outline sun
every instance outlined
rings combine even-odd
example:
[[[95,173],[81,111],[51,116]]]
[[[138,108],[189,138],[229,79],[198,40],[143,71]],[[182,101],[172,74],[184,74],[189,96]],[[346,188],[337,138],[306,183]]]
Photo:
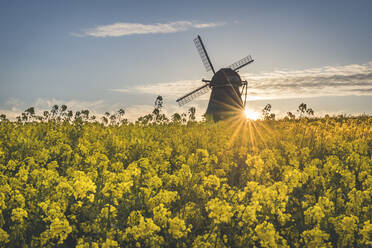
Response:
[[[250,109],[246,108],[244,111],[245,116],[247,120],[257,120],[259,118],[259,114],[256,112]]]

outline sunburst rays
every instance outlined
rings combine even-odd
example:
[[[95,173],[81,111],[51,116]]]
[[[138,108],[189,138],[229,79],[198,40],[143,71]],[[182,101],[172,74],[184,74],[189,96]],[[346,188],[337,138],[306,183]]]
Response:
[[[238,145],[245,146],[249,148],[253,151],[257,151],[258,147],[257,144],[263,144],[266,148],[267,144],[266,139],[270,136],[271,131],[269,126],[264,121],[258,120],[258,113],[255,113],[255,118],[246,118],[245,111],[241,106],[237,106],[229,105],[224,102],[220,102],[225,106],[226,110],[224,113],[229,116],[223,123],[225,128],[231,130],[231,135],[228,142],[229,146],[234,145]]]

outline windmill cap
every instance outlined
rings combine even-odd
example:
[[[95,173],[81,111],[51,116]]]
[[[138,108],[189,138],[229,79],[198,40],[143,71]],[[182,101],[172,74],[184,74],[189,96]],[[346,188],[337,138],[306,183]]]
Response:
[[[226,86],[231,84],[235,86],[235,85],[240,86],[241,84],[241,79],[238,73],[233,70],[230,68],[223,68],[216,72],[212,78],[211,83],[212,86],[222,86],[226,85]]]

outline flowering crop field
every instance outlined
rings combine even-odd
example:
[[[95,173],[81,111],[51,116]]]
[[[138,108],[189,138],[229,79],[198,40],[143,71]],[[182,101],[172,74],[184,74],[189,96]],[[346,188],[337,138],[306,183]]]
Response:
[[[317,119],[250,121],[237,124],[224,122],[217,123],[195,122],[191,121],[186,124],[174,123],[165,123],[106,125],[97,122],[71,121],[52,121],[12,122],[3,119],[0,124],[0,247],[7,247],[364,247],[372,247],[372,157],[372,116],[350,118],[325,118]]]

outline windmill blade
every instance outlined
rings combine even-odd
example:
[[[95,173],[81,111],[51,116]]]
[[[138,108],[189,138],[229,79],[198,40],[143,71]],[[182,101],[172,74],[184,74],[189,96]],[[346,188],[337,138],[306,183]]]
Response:
[[[248,84],[246,81],[245,88],[245,92],[244,105],[244,109],[246,106],[247,94]]]
[[[236,71],[241,68],[253,62],[254,61],[251,56],[252,55],[249,55],[240,60],[236,62],[229,66],[227,67],[230,68],[235,71]]]
[[[241,94],[240,92],[242,99],[244,94],[244,99],[243,106],[245,109],[246,105],[247,94],[248,82],[246,81],[242,81],[242,87]]]
[[[204,45],[202,41],[200,36],[198,35],[194,40],[195,45],[198,51],[204,65],[207,71],[208,71],[212,70],[215,75],[215,71],[209,57],[207,53]]]
[[[209,91],[209,84],[206,84],[185,95],[184,96],[177,99],[176,102],[180,105],[178,106],[182,106],[187,103],[191,101],[197,97],[204,94]]]

